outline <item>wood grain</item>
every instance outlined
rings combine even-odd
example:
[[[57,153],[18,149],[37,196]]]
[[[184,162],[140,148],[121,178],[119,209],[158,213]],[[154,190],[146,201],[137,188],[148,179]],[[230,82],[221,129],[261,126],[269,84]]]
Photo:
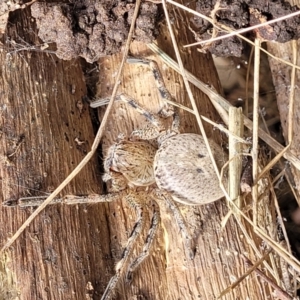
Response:
[[[77,61],[65,62],[48,53],[25,52],[9,55],[1,51],[0,56],[2,63],[0,83],[1,89],[1,154],[3,158],[0,167],[2,187],[2,200],[15,199],[26,196],[40,195],[51,190],[59,184],[82,158],[91,145],[93,138],[93,130],[86,103],[80,110],[82,98],[87,93],[81,67]],[[125,201],[121,199],[113,203],[69,207],[60,205],[47,208],[15,243],[8,253],[12,260],[12,269],[15,274],[21,299],[86,299],[86,284],[90,281],[94,289],[94,299],[100,299],[108,281],[114,273],[114,266],[119,260],[135,220],[135,216]],[[213,299],[244,273],[245,268],[239,254],[247,252],[252,261],[256,260],[236,224],[231,217],[225,227],[221,229],[221,221],[228,211],[224,201],[218,201],[212,204],[199,207],[181,206],[182,213],[192,234],[196,249],[196,255],[193,261],[189,260],[179,230],[173,217],[165,203],[159,203],[163,220],[150,257],[135,273],[132,285],[128,286],[122,283],[117,288],[115,299]],[[210,55],[198,53],[196,49],[185,49],[181,46],[194,40],[186,25],[190,17],[177,11],[172,11],[176,33],[185,67],[203,81],[220,91],[216,72]],[[122,90],[136,99],[151,111],[157,112],[161,103],[151,74],[142,66],[126,65],[122,81]],[[123,104],[117,104],[108,123],[102,146],[104,153],[120,133],[128,134],[134,129],[144,127],[144,118]],[[133,43],[131,50],[133,55],[155,59],[158,63],[168,88],[176,100],[188,106],[188,99],[180,76],[160,63],[159,58],[152,55],[145,45]],[[79,194],[101,193],[100,173],[97,156],[65,190],[65,194]],[[254,278],[242,282],[238,287],[222,299],[267,299],[272,291],[268,286]],[[103,98],[111,94],[114,77],[120,61],[120,56],[105,57],[99,61],[100,77],[97,94]],[[30,210],[1,208],[0,222],[1,228],[0,238],[3,244],[30,214]],[[28,35],[32,26],[30,15],[24,10],[13,15],[16,21],[8,29],[8,36]],[[192,88],[201,113],[215,122],[220,120],[206,96],[198,90]],[[182,132],[199,132],[193,115],[180,111]],[[165,52],[174,57],[167,30],[162,23],[157,43]],[[205,125],[208,135],[225,148],[228,141],[209,125]],[[80,145],[76,144],[75,138],[86,143]],[[137,249],[143,245],[141,238]]]

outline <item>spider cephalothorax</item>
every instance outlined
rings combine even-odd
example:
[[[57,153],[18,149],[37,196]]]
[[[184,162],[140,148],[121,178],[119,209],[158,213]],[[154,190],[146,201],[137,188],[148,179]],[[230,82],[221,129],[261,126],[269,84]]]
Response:
[[[104,162],[105,175],[103,177],[104,181],[112,180],[112,189],[116,190],[121,188],[116,187],[116,172],[121,174],[127,181],[128,185],[133,186],[148,186],[154,184],[155,182],[153,167],[154,156],[157,150],[153,145],[145,141],[131,141],[122,137],[121,137],[119,141],[108,149],[108,152]]]

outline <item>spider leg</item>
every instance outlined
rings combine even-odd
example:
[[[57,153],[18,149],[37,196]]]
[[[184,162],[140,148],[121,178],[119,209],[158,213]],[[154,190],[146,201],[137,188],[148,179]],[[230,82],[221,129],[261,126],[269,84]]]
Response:
[[[135,138],[143,140],[149,140],[161,137],[163,138],[159,142],[175,134],[179,133],[179,129],[180,123],[179,115],[176,108],[172,108],[173,121],[172,123],[171,130],[166,131],[160,119],[158,118],[152,113],[148,111],[139,104],[132,98],[124,93],[117,95],[116,101],[122,101],[126,103],[135,109],[148,120],[151,124],[145,128],[138,130],[134,130],[131,135],[131,138]],[[94,108],[108,104],[109,98],[103,98],[95,101],[90,106]]]
[[[144,260],[149,256],[152,245],[159,226],[161,218],[160,217],[160,213],[159,208],[156,202],[154,202],[153,205],[154,209],[150,227],[145,243],[143,247],[142,253],[137,257],[134,260],[129,266],[127,270],[126,279],[128,283],[132,281],[132,277],[133,273]]]
[[[118,96],[120,100],[125,102],[135,109],[148,120],[152,124],[142,129],[134,130],[131,134],[131,138],[135,138],[143,140],[149,140],[159,138],[159,142],[175,134],[179,133],[180,120],[179,115],[176,109],[174,107],[173,114],[173,119],[171,129],[166,131],[164,126],[159,118],[158,118],[152,113],[148,111],[139,104],[133,99],[129,96],[123,93]]]
[[[63,197],[59,199],[55,199],[48,204],[55,204],[60,203],[70,205],[78,204],[82,204],[86,203],[87,204],[103,202],[112,202],[121,198],[126,195],[126,191],[124,190],[119,192],[106,194],[103,195],[93,194],[86,196],[82,196],[68,195]],[[10,206],[29,207],[33,207],[40,206],[48,196],[34,196],[32,197],[26,197],[20,198],[13,202],[7,201],[2,204],[5,206]]]
[[[171,132],[173,132],[180,133],[179,129],[180,125],[180,117],[178,112],[176,108],[174,110],[173,119],[171,127]]]
[[[194,259],[194,252],[192,244],[192,238],[189,233],[187,228],[186,227],[185,222],[179,209],[169,194],[160,190],[156,190],[156,196],[160,199],[166,201],[169,207],[170,208],[180,230],[184,240],[186,247],[187,250],[189,254],[190,259]]]
[[[7,200],[2,203],[3,206],[10,207],[18,206],[21,207],[31,207],[40,206],[48,196],[46,195],[44,196],[40,196],[24,197],[14,200]],[[62,201],[62,199],[55,199],[48,204],[52,205],[51,204],[61,203]]]
[[[120,279],[124,273],[127,261],[131,254],[136,240],[140,234],[143,228],[145,223],[144,212],[144,206],[139,203],[135,201],[136,195],[130,194],[125,197],[125,198],[131,206],[135,209],[137,216],[137,220],[132,231],[128,240],[125,248],[123,251],[121,260],[116,264],[116,273],[110,280],[101,299],[102,300],[106,300],[110,299],[115,288]],[[140,198],[140,196],[144,197],[146,193],[142,193],[137,197]]]
[[[160,119],[158,118],[152,113],[148,111],[139,104],[132,98],[124,93],[117,95],[115,100],[118,101],[123,101],[136,110],[148,120],[151,124],[151,125],[141,130],[137,130],[133,131],[132,136],[133,138],[133,136],[139,139],[145,140],[149,140],[157,138],[160,134],[160,132],[164,130],[164,127]],[[92,102],[90,105],[93,108],[95,108],[109,104],[108,103],[110,98],[102,98]]]
[[[147,127],[140,130],[135,130],[131,133],[131,137],[132,137],[144,140],[149,140],[157,138],[164,129],[164,126],[159,118],[158,118],[152,113],[148,111],[139,104],[133,99],[124,93],[120,95],[120,99],[125,102],[127,103],[136,110],[143,116],[152,124],[148,126]]]
[[[148,111],[139,104],[132,98],[124,93],[123,93],[121,94],[120,95],[120,99],[125,102],[127,103],[136,110],[148,120],[151,124],[159,129],[163,128],[162,122],[161,122],[159,118],[158,118],[152,113]]]
[[[107,173],[105,169],[105,172],[103,176],[102,175],[102,180],[107,183],[108,181],[110,184],[109,191],[112,192],[119,192],[126,189],[127,187],[127,182],[125,178],[122,174],[110,170],[109,169]]]
[[[127,58],[127,63],[131,64],[135,64],[136,63],[145,65],[149,66],[153,74],[157,88],[164,103],[163,106],[159,112],[160,115],[164,118],[171,117],[174,113],[174,107],[168,103],[171,101],[173,101],[173,99],[171,95],[166,87],[162,76],[158,66],[157,62],[152,60],[139,58],[131,57]]]

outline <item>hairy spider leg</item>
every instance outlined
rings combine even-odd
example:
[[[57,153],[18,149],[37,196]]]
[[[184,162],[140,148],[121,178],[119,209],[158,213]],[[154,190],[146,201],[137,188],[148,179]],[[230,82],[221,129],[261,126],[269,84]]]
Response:
[[[117,193],[112,193],[105,195],[99,195],[79,196],[69,195],[59,199],[55,199],[49,204],[56,204],[60,203],[69,205],[80,204],[87,204],[103,202],[110,202],[115,201],[121,198],[125,198],[131,207],[136,211],[137,219],[126,245],[123,251],[121,260],[116,265],[116,274],[111,278],[101,299],[102,300],[106,300],[110,299],[114,290],[120,279],[125,272],[128,259],[131,255],[135,244],[136,239],[140,236],[145,224],[145,220],[144,216],[145,212],[144,206],[135,199],[141,199],[148,197],[147,192],[143,191],[138,192],[138,195],[123,190]],[[132,280],[132,274],[137,268],[148,256],[161,220],[159,208],[156,202],[153,199],[153,215],[147,237],[141,254],[137,256],[129,266],[126,278]],[[27,197],[21,198],[16,202],[12,203],[12,202],[6,204],[6,206],[13,206],[17,205],[22,208],[29,207],[35,207],[41,205],[46,197],[47,196],[42,196],[38,197]]]
[[[111,299],[113,291],[114,291],[117,284],[122,276],[125,272],[127,260],[131,256],[136,240],[139,236],[145,224],[145,220],[144,215],[145,213],[144,206],[136,201],[137,198],[135,194],[129,193],[125,198],[132,208],[133,207],[135,210],[137,215],[137,219],[133,229],[127,242],[126,246],[123,251],[121,260],[116,264],[116,273],[110,280],[102,296],[101,300],[106,300]],[[147,196],[145,192],[141,192],[138,198],[140,199]]]
[[[173,99],[170,93],[166,87],[161,73],[158,66],[157,62],[152,60],[140,58],[130,57],[127,58],[127,63],[132,64],[140,64],[149,66],[153,74],[157,88],[164,103],[158,114],[164,118],[168,118],[174,114],[174,106],[170,105],[167,101],[173,101]]]
[[[94,194],[86,196],[81,196],[67,195],[60,199],[55,199],[49,204],[51,205],[61,203],[69,205],[82,204],[88,204],[104,202],[112,202],[124,197],[126,198],[127,192],[123,190],[116,193],[112,193],[104,195],[100,195]],[[155,197],[165,201],[168,205],[171,210],[183,236],[190,258],[193,259],[194,255],[194,251],[192,249],[192,239],[189,234],[179,209],[172,199],[167,194],[156,189],[155,192]],[[145,245],[140,256],[135,259],[130,265],[128,269],[128,273],[133,273],[134,271],[145,258],[149,255],[148,251],[149,251],[154,237],[157,230],[157,223],[160,222],[160,217],[157,205],[154,205],[154,210],[150,228],[147,236]],[[36,197],[24,197],[13,203],[11,201],[7,201],[2,204],[5,206],[15,206],[17,205],[22,208],[29,207],[33,207],[40,206],[46,198],[48,196],[38,196]]]
[[[123,189],[122,191],[114,193],[105,194],[105,195],[92,194],[87,196],[83,196],[67,195],[62,198],[55,199],[49,203],[49,205],[58,204],[60,203],[69,205],[82,204],[88,204],[104,202],[112,202],[126,196],[127,192]],[[12,202],[13,201],[7,201],[2,204],[5,206],[18,206],[22,208],[29,207],[33,207],[40,206],[48,196],[34,196],[32,197],[24,197],[20,198],[16,201]]]
[[[173,102],[173,99],[170,93],[166,87],[162,76],[158,66],[157,62],[152,60],[140,58],[130,57],[127,59],[127,63],[132,64],[140,64],[149,66],[152,72],[155,82],[157,88],[159,92],[161,98],[163,102],[163,106],[162,107],[158,113],[161,117],[166,118],[167,118],[173,115],[175,109],[173,105],[169,104],[170,101]],[[106,98],[98,99],[94,101],[89,105],[93,108],[96,108],[100,106],[107,105],[110,99],[110,97]],[[115,100],[117,101],[123,99],[120,99],[120,96],[117,96]]]
[[[150,228],[147,235],[144,246],[143,247],[142,253],[133,260],[129,266],[127,270],[126,278],[126,282],[130,283],[131,282],[133,277],[132,275],[133,273],[145,259],[149,256],[152,245],[160,223],[161,222],[160,211],[156,201],[153,200],[153,213]]]
[[[166,138],[176,133],[180,133],[179,131],[180,121],[178,112],[176,107],[173,107],[173,120],[171,130],[165,132],[165,128],[161,120],[155,116],[155,115],[144,108],[131,97],[124,93],[123,93],[116,96],[115,101],[122,101],[126,103],[130,106],[135,109],[149,121],[151,125],[149,125],[142,129],[133,131],[132,136],[144,140],[149,140],[154,139],[159,137],[163,132],[166,133]],[[102,98],[94,101],[89,105],[93,108],[101,107],[108,104],[110,99],[109,97],[105,98]]]
[[[182,235],[190,259],[194,259],[194,255],[195,251],[193,249],[193,241],[185,224],[185,222],[179,209],[175,202],[173,200],[171,196],[166,192],[160,191],[162,190],[157,190],[156,195],[156,197],[165,201],[168,205],[171,210],[174,217],[176,221]]]

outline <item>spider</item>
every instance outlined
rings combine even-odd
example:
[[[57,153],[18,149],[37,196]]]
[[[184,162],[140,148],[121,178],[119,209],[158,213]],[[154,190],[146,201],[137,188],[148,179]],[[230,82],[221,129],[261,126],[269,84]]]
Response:
[[[109,184],[109,194],[103,195],[93,195],[86,197],[65,196],[62,200],[57,200],[53,203],[62,202],[69,204],[100,202],[110,202],[122,198],[126,200],[135,210],[137,215],[137,220],[124,249],[121,260],[116,265],[116,272],[109,282],[101,299],[105,300],[110,299],[117,284],[124,275],[127,282],[132,280],[133,273],[149,254],[154,239],[160,223],[160,212],[156,200],[158,199],[166,201],[171,210],[183,236],[190,259],[194,256],[192,241],[176,203],[177,202],[187,205],[198,205],[210,203],[223,197],[223,193],[219,185],[219,180],[215,172],[203,139],[200,135],[189,133],[179,134],[179,116],[175,108],[165,103],[157,115],[149,112],[140,105],[136,101],[125,94],[120,94],[117,99],[125,102],[135,109],[147,119],[148,125],[142,129],[134,130],[129,138],[120,135],[117,141],[108,149],[104,164],[104,171],[103,180]],[[129,262],[136,239],[140,234],[144,224],[145,202],[151,203],[153,212],[150,228],[141,254]],[[148,65],[152,70],[158,89],[163,100],[172,98],[165,86],[158,68],[156,62],[144,59],[129,58],[129,63],[139,63]],[[227,158],[220,146],[210,140],[211,151],[220,170]],[[29,198],[19,199],[19,206],[28,206],[39,205],[38,201],[33,201]],[[164,119],[168,119],[172,117],[172,124],[168,129],[164,124]],[[108,99],[101,99],[97,106],[105,104]],[[95,106],[94,102],[91,106]]]

